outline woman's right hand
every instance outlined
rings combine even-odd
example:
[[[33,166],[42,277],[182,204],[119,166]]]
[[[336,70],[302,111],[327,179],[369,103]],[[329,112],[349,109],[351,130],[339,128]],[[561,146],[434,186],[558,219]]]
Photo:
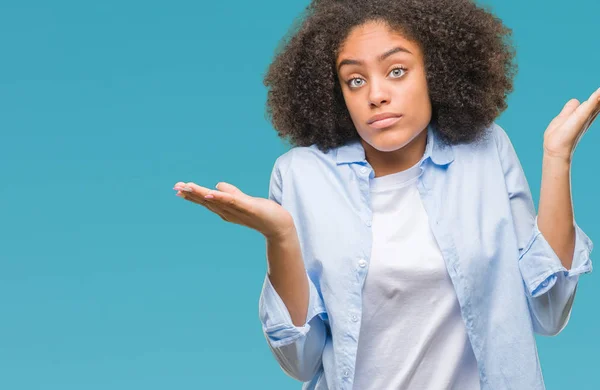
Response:
[[[214,190],[203,187],[191,182],[177,182],[173,189],[178,191],[176,195],[190,201],[204,206],[218,215],[224,220],[251,228],[261,233],[268,239],[275,239],[283,237],[295,229],[294,223],[290,213],[276,202],[270,199],[249,196],[230,183],[221,182],[217,184],[218,190]],[[205,198],[209,193],[213,198]],[[192,191],[184,191],[187,187]]]

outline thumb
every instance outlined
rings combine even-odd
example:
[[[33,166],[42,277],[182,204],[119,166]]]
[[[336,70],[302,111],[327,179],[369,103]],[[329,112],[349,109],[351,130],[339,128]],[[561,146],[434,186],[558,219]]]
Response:
[[[221,191],[235,195],[245,195],[244,193],[235,186],[231,184],[224,182],[220,182],[214,187]]]
[[[550,126],[555,127],[559,127],[570,117],[580,104],[580,102],[576,99],[570,99],[564,106],[560,113],[551,121]]]
[[[577,108],[580,104],[580,102],[576,99],[572,99],[567,102],[558,116],[560,118],[565,118],[571,115]]]

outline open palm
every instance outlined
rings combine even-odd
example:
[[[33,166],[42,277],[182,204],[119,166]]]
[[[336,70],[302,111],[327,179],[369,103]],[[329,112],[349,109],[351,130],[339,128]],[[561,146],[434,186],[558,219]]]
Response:
[[[567,102],[558,116],[553,119],[544,133],[544,152],[551,157],[558,157],[570,162],[575,149],[579,141],[592,124],[600,111],[600,88],[591,95],[589,99],[580,104],[577,99],[572,99]]]
[[[177,195],[185,199],[203,206],[217,214],[225,221],[249,227],[261,233],[268,238],[274,238],[285,235],[294,229],[293,219],[289,212],[276,202],[270,199],[255,197],[246,194],[232,184],[221,182],[217,184],[218,189],[214,190],[189,182],[177,182],[173,189],[178,191]],[[207,194],[213,198],[206,198]]]

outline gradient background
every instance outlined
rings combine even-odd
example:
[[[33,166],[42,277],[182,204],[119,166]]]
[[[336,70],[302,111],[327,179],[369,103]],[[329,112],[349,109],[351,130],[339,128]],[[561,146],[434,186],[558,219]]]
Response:
[[[299,389],[302,384],[284,375],[268,348],[258,318],[258,299],[266,269],[266,246],[261,234],[241,226],[227,223],[207,209],[176,197],[172,187],[178,181],[191,181],[211,188],[219,181],[231,182],[250,195],[267,197],[270,171],[276,158],[290,147],[280,140],[263,114],[266,92],[261,80],[279,40],[309,0],[247,2],[125,1],[84,2],[57,0],[0,2],[0,389]],[[497,121],[508,132],[522,161],[537,207],[541,175],[542,139],[545,128],[570,97],[585,100],[600,84],[599,4],[598,0],[559,1],[486,1],[514,32],[520,71],[507,110]],[[597,352],[600,288],[593,274],[582,276],[569,325],[557,338],[536,336],[547,389],[599,389]],[[572,185],[577,222],[594,241],[600,242],[597,150],[600,143],[600,118],[579,144],[573,164]]]

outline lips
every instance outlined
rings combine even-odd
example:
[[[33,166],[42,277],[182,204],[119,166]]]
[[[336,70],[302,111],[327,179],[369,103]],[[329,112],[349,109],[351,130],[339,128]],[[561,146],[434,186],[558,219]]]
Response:
[[[371,120],[370,119],[369,124],[371,127],[379,129],[386,128],[394,124],[399,121],[402,117],[402,115],[387,115],[385,116],[380,116],[381,119],[375,120]]]
[[[394,113],[388,112],[386,113],[384,113],[378,114],[372,117],[368,120],[367,124],[371,124],[377,121],[386,119],[394,117],[395,118],[400,117],[403,115]]]

